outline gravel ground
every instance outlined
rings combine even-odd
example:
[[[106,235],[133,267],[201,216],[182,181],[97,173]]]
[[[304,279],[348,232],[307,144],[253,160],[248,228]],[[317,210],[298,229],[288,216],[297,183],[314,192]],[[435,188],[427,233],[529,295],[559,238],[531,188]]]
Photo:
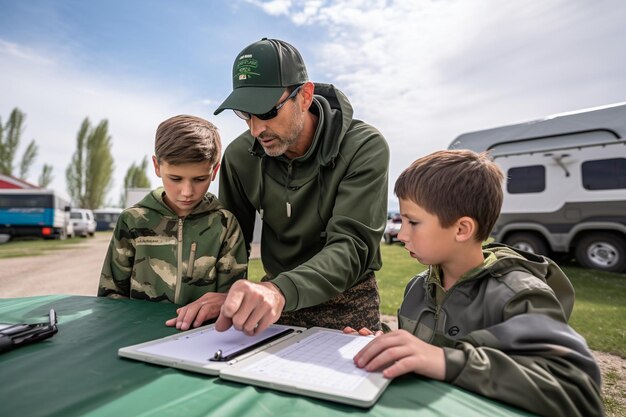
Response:
[[[92,238],[77,238],[80,246],[64,250],[54,251],[41,256],[0,259],[0,298],[24,297],[28,296],[58,294],[79,295],[95,295],[100,272],[110,235],[106,233],[98,233]],[[601,368],[604,382],[603,394],[612,400],[618,409],[617,413],[607,413],[611,417],[624,416],[623,411],[626,407],[626,360],[614,355],[597,351],[592,351]],[[392,330],[397,328],[396,317],[384,315],[382,319]],[[251,253],[253,258],[259,257],[258,245],[253,245]]]

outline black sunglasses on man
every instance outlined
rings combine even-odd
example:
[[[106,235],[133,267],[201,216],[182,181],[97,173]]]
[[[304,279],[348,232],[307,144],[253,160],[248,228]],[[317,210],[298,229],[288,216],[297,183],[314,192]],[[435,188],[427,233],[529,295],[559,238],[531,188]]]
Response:
[[[280,110],[289,99],[295,98],[303,84],[299,84],[291,93],[291,94],[278,104],[267,112],[262,114],[253,114],[245,112],[238,110],[233,110],[235,114],[239,117],[244,120],[250,120],[252,116],[254,116],[261,120],[269,120],[275,118]]]

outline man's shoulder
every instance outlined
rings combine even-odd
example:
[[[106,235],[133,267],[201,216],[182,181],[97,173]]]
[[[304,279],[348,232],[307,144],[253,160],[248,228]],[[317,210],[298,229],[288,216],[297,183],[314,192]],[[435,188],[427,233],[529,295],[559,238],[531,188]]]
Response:
[[[359,120],[353,120],[349,128],[345,133],[339,147],[339,152],[345,157],[349,159],[361,156],[369,158],[372,155],[378,155],[377,160],[383,161],[387,161],[389,157],[389,147],[385,138],[376,128],[366,123]]]
[[[357,119],[353,119],[345,133],[345,137],[355,141],[377,140],[386,143],[386,141],[383,135],[377,128],[370,124],[361,120]]]

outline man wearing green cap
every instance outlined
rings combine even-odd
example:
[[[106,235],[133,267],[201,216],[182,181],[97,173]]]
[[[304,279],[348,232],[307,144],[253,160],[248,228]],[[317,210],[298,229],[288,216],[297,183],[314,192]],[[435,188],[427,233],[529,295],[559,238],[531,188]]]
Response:
[[[300,53],[291,45],[283,41],[265,38],[250,45],[240,52],[233,65],[233,91],[214,113],[231,108],[250,128],[229,145],[223,157],[219,196],[224,206],[235,214],[241,226],[246,243],[250,248],[257,211],[262,219],[261,258],[266,274],[261,283],[241,281],[232,285],[215,326],[219,331],[232,326],[249,334],[259,333],[275,322],[306,327],[319,326],[342,329],[345,325],[380,329],[379,297],[374,274],[381,266],[379,247],[386,220],[389,152],[385,139],[374,127],[352,117],[352,107],[343,93],[331,85],[310,82]]]

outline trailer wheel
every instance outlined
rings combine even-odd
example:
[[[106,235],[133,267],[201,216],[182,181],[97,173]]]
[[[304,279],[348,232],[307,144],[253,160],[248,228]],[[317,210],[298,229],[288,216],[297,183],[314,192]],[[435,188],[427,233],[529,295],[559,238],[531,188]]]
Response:
[[[626,242],[619,237],[609,233],[594,233],[583,237],[578,243],[575,250],[577,261],[583,266],[589,268],[611,272],[621,272],[626,271]]]
[[[533,233],[521,232],[516,232],[508,236],[504,241],[504,243],[517,249],[528,252],[536,254],[544,255],[548,255],[548,249],[546,244],[540,237]]]

